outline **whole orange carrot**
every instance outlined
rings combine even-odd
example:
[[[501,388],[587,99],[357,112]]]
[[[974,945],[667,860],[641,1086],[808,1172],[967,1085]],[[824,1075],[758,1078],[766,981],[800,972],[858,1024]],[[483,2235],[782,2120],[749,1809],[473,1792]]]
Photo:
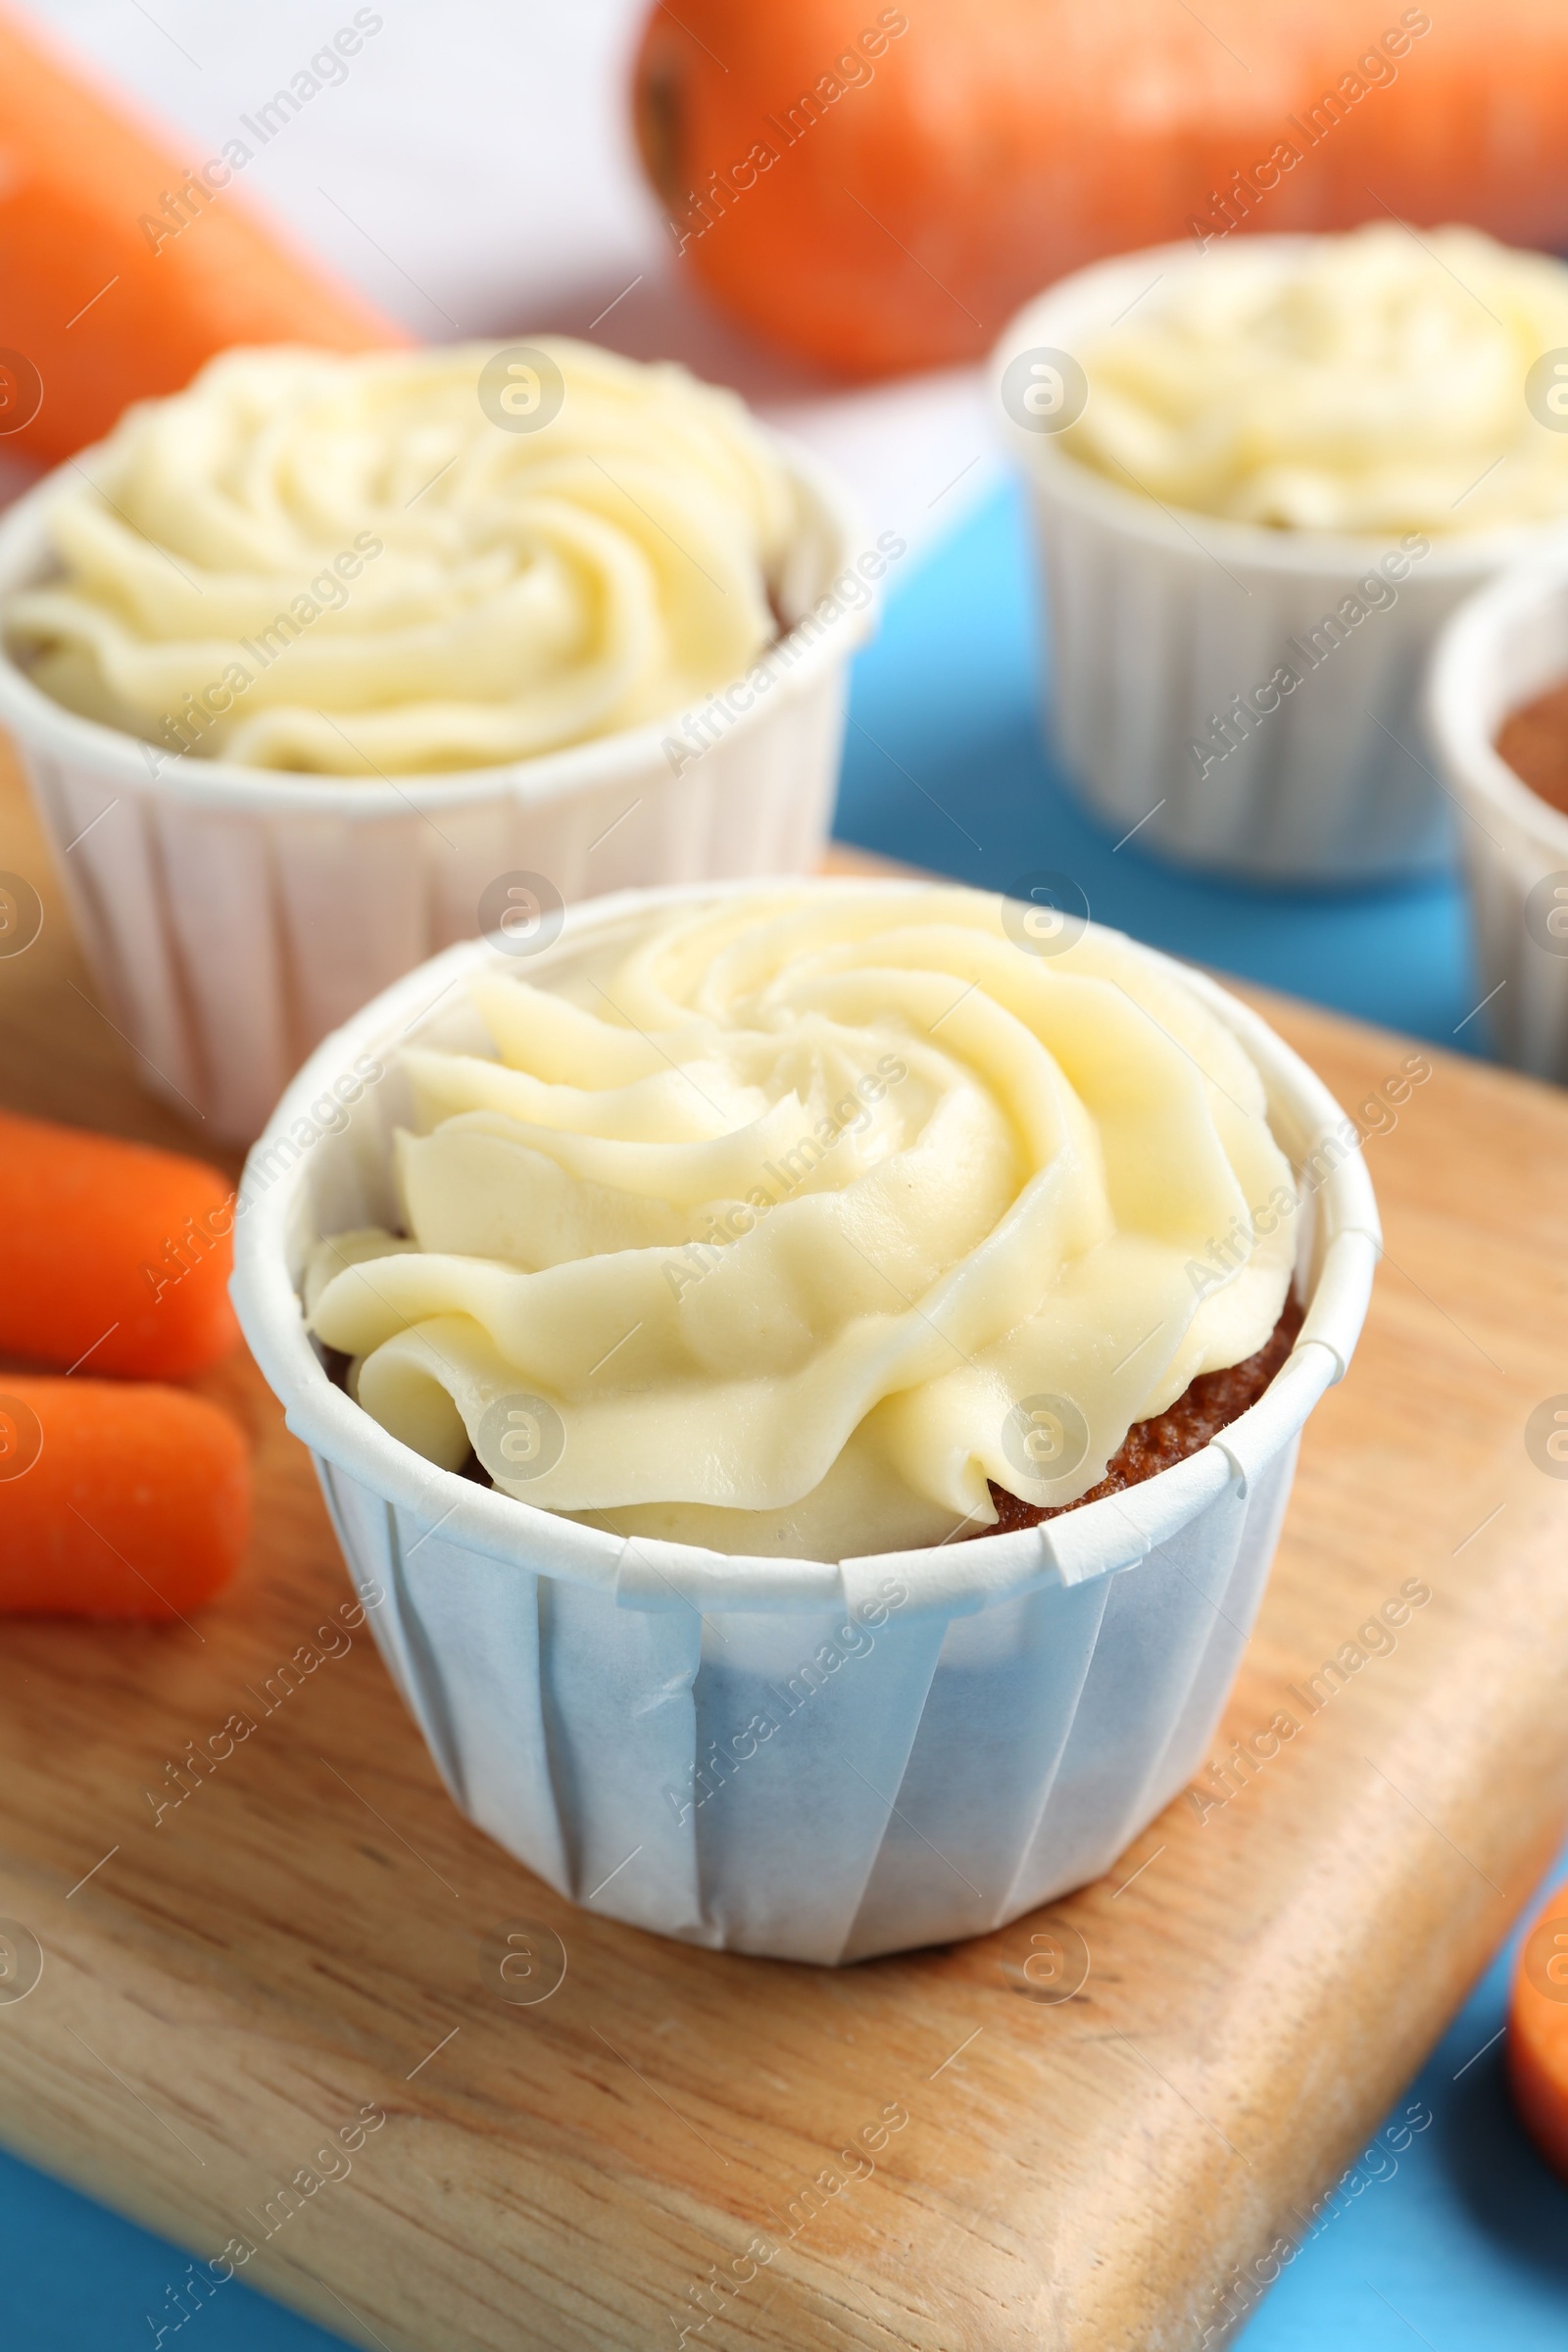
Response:
[[[643,162],[667,214],[672,252],[730,315],[786,349],[853,377],[980,359],[1019,305],[1064,273],[1104,256],[1188,237],[1199,250],[1236,230],[1336,230],[1395,215],[1420,228],[1458,220],[1514,243],[1559,250],[1568,234],[1568,11],[1559,0],[1391,0],[1384,10],[1350,0],[907,0],[904,7],[844,0],[681,0],[649,7],[634,82]]]
[[[228,1416],[200,1396],[159,1386],[0,1375],[0,1612],[159,1619],[180,1616],[212,1599],[231,1579],[246,1547],[253,1489],[243,1435]]]
[[[0,1354],[64,1369],[178,1378],[207,1368],[232,1350],[239,1331],[225,1289],[231,1263],[232,1192],[218,1172],[185,1156],[0,1110]]]
[[[242,119],[213,154],[148,126],[11,15],[0,13],[0,447],[56,462],[106,432],[128,402],[181,388],[208,358],[230,345],[291,342],[350,351],[407,342],[407,333],[288,246],[247,206],[245,173],[257,155],[313,99],[331,104],[330,92],[385,20],[363,7],[280,91],[266,94],[248,130]]]

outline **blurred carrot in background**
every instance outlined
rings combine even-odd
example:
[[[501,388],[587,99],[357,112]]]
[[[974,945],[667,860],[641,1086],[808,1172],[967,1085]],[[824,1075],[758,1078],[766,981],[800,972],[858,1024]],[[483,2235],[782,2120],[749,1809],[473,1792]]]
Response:
[[[83,1359],[86,1372],[179,1378],[204,1370],[231,1351],[240,1334],[225,1289],[231,1266],[232,1192],[219,1172],[177,1154],[0,1110],[0,1353],[65,1369]]]
[[[119,1618],[169,1618],[209,1601],[230,1581],[243,1554],[250,1527],[253,1483],[246,1442],[232,1419],[205,1399],[173,1389],[79,1379],[29,1379],[0,1373],[0,1613],[58,1613]]]
[[[1517,1964],[1511,1997],[1506,2053],[1511,2085],[1520,2113],[1544,2157],[1568,2181],[1568,1886],[1558,1887],[1524,1942]]]
[[[69,62],[0,12],[0,451],[55,462],[107,432],[128,401],[180,389],[207,359],[228,345],[296,342],[347,351],[408,342],[408,335],[313,263],[296,255],[251,211],[234,186],[235,157],[176,146],[81,78]]]
[[[1561,0],[1444,0],[1429,10],[1391,0],[1206,0],[1199,12],[1172,0],[684,0],[650,13],[635,74],[640,148],[680,254],[721,305],[763,336],[843,373],[861,375],[972,360],[986,352],[1015,308],[1055,277],[1101,256],[1173,239],[1210,240],[1246,230],[1340,229],[1394,213],[1419,224],[1465,220],[1514,243],[1552,247],[1568,242],[1568,9]]]

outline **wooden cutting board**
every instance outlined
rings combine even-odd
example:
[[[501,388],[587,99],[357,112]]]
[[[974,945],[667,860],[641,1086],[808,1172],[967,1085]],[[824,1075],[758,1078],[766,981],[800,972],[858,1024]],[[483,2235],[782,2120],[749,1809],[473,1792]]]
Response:
[[[261,1527],[240,1588],[190,1631],[6,1623],[0,1642],[0,1911],[37,1939],[43,1972],[26,1999],[0,2003],[0,2130],[18,2151],[225,2268],[250,2247],[241,2275],[349,2336],[398,2352],[674,2352],[682,2340],[723,2352],[1180,2352],[1219,2338],[1277,2237],[1296,2237],[1449,2017],[1568,1821],[1568,1485],[1538,1470],[1524,1444],[1531,1409],[1568,1387],[1568,1098],[1502,1072],[1433,1054],[1433,1070],[1367,1145],[1391,1250],[1354,1371],[1310,1422],[1284,1544],[1214,1760],[1289,1714],[1298,1732],[1169,1808],[1102,1883],[987,1939],[833,1973],[690,1950],[572,1910],[457,1815],[363,1630],[268,1713],[268,1679],[349,1592],[306,1459],[246,1361],[202,1384],[240,1415],[258,1449]],[[34,879],[48,911],[36,946],[0,963],[0,1100],[169,1144],[193,1141],[136,1089],[130,1054],[96,1006],[15,780],[0,786],[0,865]],[[1268,1011],[1347,1103],[1366,1102],[1399,1072],[1407,1042],[1279,1001]],[[185,1746],[260,1705],[259,1729],[184,1801],[153,1817]],[[150,2335],[227,2287],[174,2260]],[[1412,1582],[1430,1594],[1389,1638],[1357,1632]]]

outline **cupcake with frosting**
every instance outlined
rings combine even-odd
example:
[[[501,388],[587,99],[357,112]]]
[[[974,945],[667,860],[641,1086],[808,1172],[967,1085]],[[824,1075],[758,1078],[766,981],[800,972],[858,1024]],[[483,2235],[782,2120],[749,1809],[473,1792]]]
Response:
[[[1485,1031],[1502,1058],[1541,1077],[1568,1084],[1568,547],[1566,542],[1548,555],[1506,572],[1460,607],[1437,643],[1427,682],[1426,709],[1435,762],[1462,813],[1461,840],[1476,967],[1477,1028]]]
[[[91,466],[51,503],[49,527],[60,575],[6,599],[0,624],[31,678],[68,709],[183,756],[319,774],[429,773],[499,765],[677,713],[749,666],[778,633],[770,604],[798,520],[791,474],[739,399],[669,365],[646,367],[580,343],[547,338],[486,399],[489,345],[348,357],[292,349],[234,351],[209,363],[186,393],[132,409]]]
[[[1444,869],[1454,861],[1453,807],[1435,782],[1416,705],[1422,670],[1442,623],[1471,588],[1568,528],[1568,265],[1457,226],[1416,234],[1384,220],[1340,235],[1249,234],[1121,256],[1062,279],[1012,320],[996,352],[998,405],[1032,496],[1045,587],[1047,729],[1064,766],[1109,833],[1193,866],[1275,881],[1350,881]]]
[[[416,1118],[395,1140],[399,1232],[359,1229],[323,1239],[306,1276],[305,1300],[318,1340],[344,1356],[357,1402],[399,1441],[449,1471],[472,1466],[505,1493],[620,1537],[830,1560],[1026,1524],[1167,1467],[1256,1398],[1289,1350],[1298,1195],[1250,1054],[1171,967],[1105,932],[956,887],[906,893],[807,888],[666,910],[534,971],[491,970],[468,983],[488,1053],[411,1048],[402,1056]],[[1213,1378],[1243,1368],[1218,1408]]]
[[[481,933],[515,884],[544,908],[635,883],[806,870],[821,856],[836,787],[848,656],[871,627],[879,581],[903,548],[894,534],[873,543],[849,497],[813,460],[767,430],[732,392],[565,339],[346,356],[284,348],[222,354],[180,394],[130,409],[108,440],[49,477],[0,520],[0,720],[14,730],[101,987],[147,1081],[212,1132],[249,1140],[308,1049],[391,979],[453,940]]]
[[[1441,228],[1420,239],[1385,220],[1334,237],[1301,240],[1285,254],[1274,240],[1244,239],[1208,252],[1201,266],[1153,286],[1126,317],[1086,337],[1079,351],[1089,396],[1080,416],[1058,436],[1063,453],[1166,507],[1286,533],[1455,539],[1568,517],[1568,441],[1550,397],[1568,375],[1552,375],[1550,355],[1568,349],[1568,265],[1545,255],[1511,250],[1474,228]]]
[[[236,1224],[235,1302],[255,1356],[312,1455],[369,1623],[458,1804],[507,1848],[578,1903],[705,1944],[828,1964],[984,1932],[1106,1869],[1204,1754],[1264,1587],[1305,1420],[1353,1352],[1378,1244],[1356,1127],[1264,1022],[1204,976],[1054,909],[947,886],[821,882],[631,894],[568,911],[559,938],[522,958],[464,945],[397,985],[318,1050],[249,1158]],[[384,1070],[333,1133],[302,1146],[307,1106],[363,1055]]]

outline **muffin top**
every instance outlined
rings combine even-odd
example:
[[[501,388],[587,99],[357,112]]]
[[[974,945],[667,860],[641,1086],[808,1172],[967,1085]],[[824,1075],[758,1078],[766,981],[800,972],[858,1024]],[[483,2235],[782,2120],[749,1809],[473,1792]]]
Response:
[[[1495,747],[1500,757],[1531,791],[1560,813],[1568,814],[1568,681],[1566,677],[1508,712],[1496,736]]]
[[[492,1053],[405,1049],[416,1118],[394,1148],[401,1232],[353,1232],[319,1244],[306,1274],[306,1313],[318,1340],[350,1356],[350,1393],[393,1435],[448,1469],[477,1458],[500,1489],[614,1533],[688,1542],[727,1552],[835,1558],[933,1543],[998,1519],[988,1481],[1035,1502],[1067,1503],[1097,1485],[1131,1426],[1167,1407],[1197,1376],[1242,1362],[1272,1334],[1291,1283],[1298,1195],[1250,1054],[1176,969],[1123,938],[1041,906],[955,888],[806,884],[655,908],[572,934],[527,964],[500,959],[469,984]]]
[[[1473,533],[1568,514],[1568,367],[1552,374],[1552,354],[1568,357],[1568,266],[1544,256],[1505,248],[1474,229],[1452,227],[1419,235],[1384,221],[1338,236],[1307,239],[1292,251],[1243,237],[1214,247],[1157,279],[1119,322],[1083,335],[1075,350],[1088,381],[1088,405],[1058,446],[1119,484],[1179,508],[1273,528],[1348,534]]]
[[[542,338],[521,361],[483,345],[345,357],[288,348],[229,352],[209,364],[181,395],[133,407],[90,464],[67,477],[48,513],[59,576],[11,598],[0,612],[7,642],[40,687],[71,710],[193,758],[345,775],[479,768],[561,748],[672,712],[742,671],[776,633],[769,598],[798,519],[791,478],[740,400],[668,365],[645,367],[572,341]]]

